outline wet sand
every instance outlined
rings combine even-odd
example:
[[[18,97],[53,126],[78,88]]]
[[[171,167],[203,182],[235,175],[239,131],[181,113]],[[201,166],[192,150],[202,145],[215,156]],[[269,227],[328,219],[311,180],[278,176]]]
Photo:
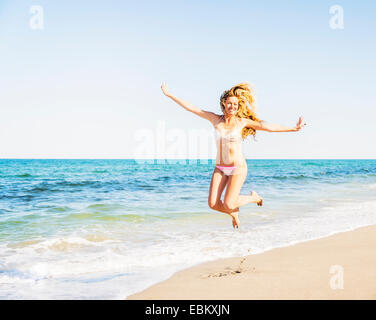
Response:
[[[376,226],[369,226],[319,239],[305,242],[282,248],[278,248],[259,254],[242,257],[222,259],[208,262],[177,272],[170,278],[154,285],[141,292],[128,296],[127,299],[169,299],[173,300],[180,299],[243,299],[247,300],[252,299],[376,299]]]

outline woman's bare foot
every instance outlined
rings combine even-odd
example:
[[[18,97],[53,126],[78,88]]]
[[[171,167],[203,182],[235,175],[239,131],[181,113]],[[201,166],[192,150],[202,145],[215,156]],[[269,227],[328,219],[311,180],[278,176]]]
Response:
[[[239,228],[240,221],[239,218],[239,214],[238,216],[239,211],[235,212],[230,213],[230,214],[232,218],[232,222],[233,228]]]
[[[262,198],[258,195],[256,191],[251,191],[251,195],[254,199],[258,206],[262,206],[263,204],[263,198]]]

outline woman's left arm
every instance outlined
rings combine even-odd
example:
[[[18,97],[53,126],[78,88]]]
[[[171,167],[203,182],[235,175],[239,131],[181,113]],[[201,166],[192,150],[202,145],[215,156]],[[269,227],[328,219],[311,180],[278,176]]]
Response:
[[[306,124],[307,123],[303,123],[303,117],[299,117],[299,119],[295,127],[288,127],[276,124],[269,123],[264,121],[255,121],[243,118],[243,121],[245,121],[245,127],[250,127],[256,130],[259,130],[271,132],[295,132],[301,130]]]

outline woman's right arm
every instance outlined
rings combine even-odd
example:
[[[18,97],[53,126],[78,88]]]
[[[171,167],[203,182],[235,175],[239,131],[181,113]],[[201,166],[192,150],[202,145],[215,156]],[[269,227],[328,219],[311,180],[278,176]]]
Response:
[[[219,115],[209,111],[204,111],[188,102],[176,97],[169,93],[167,86],[167,85],[164,81],[161,86],[162,91],[165,95],[166,96],[170,98],[185,109],[207,120],[208,120],[214,124],[218,119]]]

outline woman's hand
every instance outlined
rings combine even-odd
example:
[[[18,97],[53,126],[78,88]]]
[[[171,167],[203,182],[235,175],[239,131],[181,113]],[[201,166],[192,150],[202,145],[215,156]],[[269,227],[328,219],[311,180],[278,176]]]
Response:
[[[212,112],[203,110],[195,106],[188,102],[176,97],[169,93],[167,85],[165,82],[162,82],[161,89],[164,95],[168,97],[188,111],[189,111],[213,123],[217,121],[219,116]]]
[[[166,83],[164,81],[161,86],[161,89],[164,95],[168,97],[170,97],[170,93],[168,92],[168,88]]]
[[[293,129],[293,131],[298,131],[302,129],[306,124],[305,121],[303,124],[303,117],[299,117],[298,121],[296,125]]]

